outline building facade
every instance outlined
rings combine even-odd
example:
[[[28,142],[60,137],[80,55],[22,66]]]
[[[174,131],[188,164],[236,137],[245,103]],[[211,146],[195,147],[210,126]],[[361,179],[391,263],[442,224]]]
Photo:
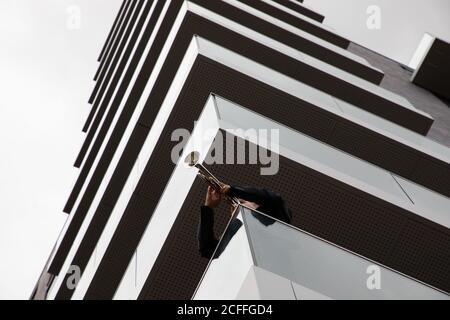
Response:
[[[385,73],[349,50],[351,42],[323,24],[325,17],[296,1],[288,0],[124,0],[101,53],[93,91],[89,101],[93,106],[83,129],[87,136],[75,162],[80,172],[64,208],[68,218],[31,299],[420,299],[448,299],[450,290],[450,149],[427,137],[435,119],[402,96],[381,86]],[[270,189],[281,195],[293,213],[292,225],[288,225],[243,206],[236,207],[234,218],[242,226],[232,236],[221,255],[211,260],[200,257],[196,233],[207,186],[194,169],[186,167],[183,160],[192,151],[198,152],[202,163],[220,180],[232,185],[250,185]],[[217,237],[229,233],[230,209],[223,203],[215,212],[215,232]]]

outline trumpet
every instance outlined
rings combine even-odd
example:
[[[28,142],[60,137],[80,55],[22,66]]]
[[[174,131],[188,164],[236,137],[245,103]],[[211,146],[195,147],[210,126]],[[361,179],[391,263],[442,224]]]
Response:
[[[195,151],[191,151],[186,157],[184,161],[185,165],[189,167],[198,169],[198,174],[207,184],[213,188],[218,192],[221,192],[222,187],[222,183],[205,167],[199,162],[200,156],[199,152]],[[236,197],[232,197],[226,194],[225,197],[232,205],[239,205],[239,201]]]

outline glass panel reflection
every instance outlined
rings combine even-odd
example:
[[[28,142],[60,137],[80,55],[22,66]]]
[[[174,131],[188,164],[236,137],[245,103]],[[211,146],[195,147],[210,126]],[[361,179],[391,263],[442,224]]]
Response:
[[[408,277],[373,262],[284,223],[258,212],[242,207],[242,213],[255,263],[259,267],[279,275],[309,289],[334,299],[449,299],[449,296],[444,293]]]
[[[312,298],[351,299],[366,299],[370,300],[385,299],[450,299],[449,295],[414,279],[369,260],[301,230],[264,214],[240,205],[220,240],[194,296],[194,299],[236,299],[244,286],[248,290],[248,275],[259,270],[269,276],[254,277],[257,284],[253,286],[258,292],[256,296],[264,296],[263,288],[274,288],[278,284],[289,283],[296,299]],[[286,291],[279,295],[290,294]]]

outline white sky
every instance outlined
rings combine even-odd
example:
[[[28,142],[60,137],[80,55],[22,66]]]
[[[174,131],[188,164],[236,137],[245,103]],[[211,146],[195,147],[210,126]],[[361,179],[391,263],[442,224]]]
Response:
[[[62,209],[78,173],[72,166],[84,138],[81,129],[90,107],[87,102],[94,83],[92,79],[98,65],[96,61],[122,0],[0,0],[0,187],[0,299],[28,299],[40,274],[66,218]],[[68,28],[69,15],[68,10],[73,5],[78,6],[81,12],[79,29]]]

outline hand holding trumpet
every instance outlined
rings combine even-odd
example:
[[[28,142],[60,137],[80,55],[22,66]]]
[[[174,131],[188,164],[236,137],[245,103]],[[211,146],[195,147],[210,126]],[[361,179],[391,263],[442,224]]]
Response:
[[[198,174],[209,186],[208,191],[211,188],[211,192],[207,191],[210,196],[206,198],[212,199],[212,204],[218,201],[219,202],[222,197],[234,205],[238,205],[239,201],[238,199],[229,195],[229,192],[231,187],[221,182],[206,168],[199,162],[200,156],[199,152],[193,151],[187,155],[184,161],[185,165],[192,168],[196,168],[198,170]],[[214,195],[212,190],[214,189],[217,194]],[[220,199],[216,199],[219,194],[221,197]]]
[[[219,205],[221,201],[223,196],[226,196],[230,189],[229,185],[222,184],[220,191],[218,191],[214,188],[212,186],[208,186],[206,197],[204,205],[212,209],[214,209]],[[231,202],[230,205],[230,213],[232,216],[237,206],[237,203]]]
[[[222,183],[220,183],[221,188],[219,189],[221,190],[217,190],[211,186],[208,186],[208,188],[205,201],[205,206],[207,206],[211,208],[215,208],[219,205],[223,195],[227,195],[230,189],[230,186]]]

